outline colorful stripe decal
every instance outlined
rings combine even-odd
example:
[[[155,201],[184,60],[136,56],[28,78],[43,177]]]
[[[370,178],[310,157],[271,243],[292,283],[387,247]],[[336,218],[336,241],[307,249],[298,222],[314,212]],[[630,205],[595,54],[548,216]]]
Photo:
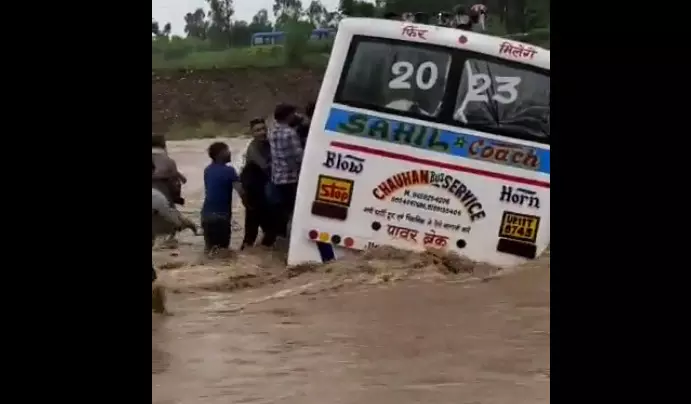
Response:
[[[378,116],[373,113],[366,114],[348,111],[337,108],[332,108],[329,113],[325,128],[332,135],[340,134],[357,137],[371,139],[383,142],[405,145],[416,148],[458,157],[480,160],[500,165],[510,165],[511,167],[550,174],[550,150],[486,138],[472,134],[435,128],[433,123],[429,123],[425,126]]]

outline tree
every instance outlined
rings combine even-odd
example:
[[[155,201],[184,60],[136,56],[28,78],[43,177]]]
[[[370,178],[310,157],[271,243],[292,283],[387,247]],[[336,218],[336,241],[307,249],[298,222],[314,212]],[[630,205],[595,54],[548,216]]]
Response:
[[[268,11],[265,9],[261,9],[253,16],[252,20],[251,25],[264,26],[266,26],[270,24],[269,20],[268,19]]]
[[[278,23],[279,18],[283,17],[284,21],[288,17],[296,19],[299,17],[302,11],[302,4],[300,0],[274,0],[273,11]]]
[[[248,46],[251,42],[251,37],[253,33],[249,25],[246,21],[241,20],[233,22],[231,29],[231,44],[234,46]]]
[[[340,0],[339,5],[339,11],[343,14],[347,16],[356,17],[374,17],[376,14],[376,8],[375,4],[367,1],[349,0]]]
[[[325,17],[324,26],[329,27],[336,28],[340,22],[342,18],[342,14],[337,11],[333,11],[335,12],[327,12]]]
[[[286,25],[282,29],[286,32],[286,36],[283,49],[284,57],[287,64],[293,66],[301,65],[305,54],[307,51],[307,45],[309,36],[314,27],[308,22],[300,20],[287,14],[283,14],[286,19]]]
[[[172,27],[170,22],[166,23],[162,31],[160,29],[159,23],[155,20],[152,19],[152,25],[151,29],[152,29],[151,33],[157,37],[167,37],[171,34]]]
[[[318,0],[313,0],[305,11],[305,13],[308,18],[310,23],[316,27],[323,27],[326,25],[327,15],[327,11],[323,4]]]
[[[268,18],[268,11],[265,9],[261,9],[253,16],[252,21],[250,24],[250,28],[253,33],[260,32],[266,32],[272,30],[272,25]]]
[[[300,0],[274,0],[273,11],[276,18],[275,25],[277,29],[284,30],[291,21],[298,21],[302,13],[302,4]]]
[[[188,37],[192,37],[202,39],[206,39],[209,27],[209,23],[206,19],[206,14],[202,8],[198,8],[192,13],[187,13],[184,18],[185,22],[184,32],[186,33]]]
[[[356,15],[364,17],[374,17],[376,14],[376,9],[374,4],[366,1],[355,1],[353,5],[355,14]]]
[[[208,31],[208,38],[217,46],[229,46],[231,42],[232,15],[234,15],[233,0],[207,0],[210,9],[209,13],[210,23]]]
[[[353,0],[340,0],[339,3],[339,11],[343,14],[349,16],[356,16],[352,13],[354,13],[354,5],[355,1]]]

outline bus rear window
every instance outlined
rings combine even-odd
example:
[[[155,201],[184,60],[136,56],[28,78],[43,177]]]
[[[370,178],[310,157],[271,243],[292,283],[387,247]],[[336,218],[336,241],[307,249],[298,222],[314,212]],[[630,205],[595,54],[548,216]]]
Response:
[[[527,137],[547,140],[550,134],[550,79],[548,75],[520,68],[521,66],[510,65],[472,58],[467,58],[464,63],[463,72],[457,94],[454,112],[454,119],[470,127],[490,132],[510,133],[518,137]]]
[[[550,82],[549,71],[531,66],[461,49],[389,39],[355,36],[351,44],[334,101],[345,105],[406,116],[509,137],[536,141],[542,143],[549,144],[550,130]]]
[[[424,47],[411,43],[402,42],[398,44],[376,41],[358,41],[351,52],[348,70],[339,86],[341,89],[338,102],[348,104],[373,106],[393,112],[404,111],[435,117],[439,114],[446,87],[448,74],[452,59],[451,50],[447,51]]]

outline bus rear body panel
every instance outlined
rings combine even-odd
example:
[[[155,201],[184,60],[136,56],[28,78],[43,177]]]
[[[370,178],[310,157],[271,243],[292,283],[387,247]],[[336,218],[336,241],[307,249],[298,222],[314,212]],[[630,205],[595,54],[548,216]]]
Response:
[[[432,248],[455,252],[466,257],[504,267],[520,264],[541,254],[549,246],[550,176],[549,118],[549,51],[528,44],[461,30],[395,21],[354,18],[341,21],[317,102],[303,160],[291,232],[288,265],[312,261],[322,262],[345,255],[349,251],[385,245],[416,251]]]

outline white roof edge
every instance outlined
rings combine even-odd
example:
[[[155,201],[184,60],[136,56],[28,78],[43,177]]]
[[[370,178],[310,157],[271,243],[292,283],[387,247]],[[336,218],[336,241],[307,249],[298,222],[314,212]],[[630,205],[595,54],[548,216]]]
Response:
[[[352,35],[361,35],[402,40],[421,43],[427,43],[472,51],[497,57],[511,61],[525,64],[549,70],[550,66],[550,50],[531,44],[511,39],[475,32],[446,27],[407,22],[403,21],[371,18],[351,17],[342,20],[339,25],[338,32],[343,32]],[[536,52],[532,58],[515,58],[499,53],[500,46],[505,42],[534,49]],[[425,39],[403,36],[402,28],[409,25],[413,25],[417,28],[427,31]],[[459,36],[465,36],[467,40],[463,45],[458,42]]]

